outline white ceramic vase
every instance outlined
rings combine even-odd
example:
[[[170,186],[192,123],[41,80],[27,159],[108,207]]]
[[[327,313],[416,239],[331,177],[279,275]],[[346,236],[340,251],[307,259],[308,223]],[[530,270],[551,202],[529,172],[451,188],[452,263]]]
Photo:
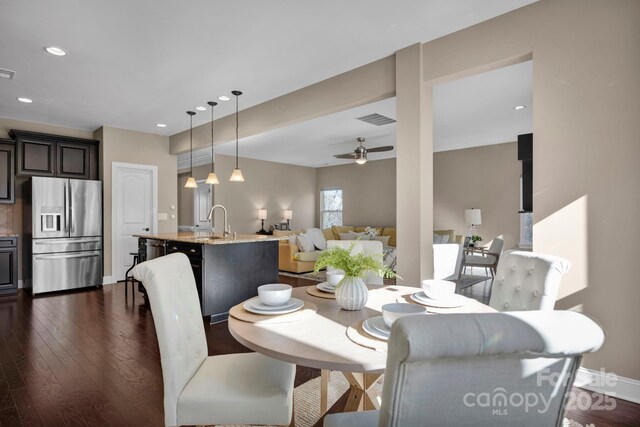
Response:
[[[364,307],[368,299],[368,290],[362,278],[346,276],[336,290],[335,296],[338,304],[342,309],[352,311],[359,310]]]

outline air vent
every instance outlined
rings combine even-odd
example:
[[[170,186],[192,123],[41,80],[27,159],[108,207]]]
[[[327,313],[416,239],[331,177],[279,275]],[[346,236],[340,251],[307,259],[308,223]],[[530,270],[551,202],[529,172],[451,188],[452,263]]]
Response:
[[[0,68],[0,78],[10,79],[10,80],[14,78],[15,72],[7,69],[4,69]]]
[[[357,119],[376,126],[380,126],[396,122],[396,120],[390,118],[377,113],[372,114],[357,118]]]

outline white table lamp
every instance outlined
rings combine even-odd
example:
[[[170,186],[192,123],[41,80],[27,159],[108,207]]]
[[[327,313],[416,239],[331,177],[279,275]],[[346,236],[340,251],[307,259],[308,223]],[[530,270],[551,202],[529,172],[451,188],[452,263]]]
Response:
[[[287,229],[290,230],[290,221],[292,218],[292,210],[290,209],[285,209],[284,212],[284,219],[287,220]]]
[[[262,226],[261,224],[261,229],[256,233],[261,234],[267,234],[267,232],[264,228],[264,222],[267,218],[268,213],[267,209],[259,209],[258,212],[258,219],[261,220]]]
[[[471,209],[465,209],[465,223],[470,226],[470,236],[476,235],[476,230],[475,225],[481,225],[481,210],[473,208]]]

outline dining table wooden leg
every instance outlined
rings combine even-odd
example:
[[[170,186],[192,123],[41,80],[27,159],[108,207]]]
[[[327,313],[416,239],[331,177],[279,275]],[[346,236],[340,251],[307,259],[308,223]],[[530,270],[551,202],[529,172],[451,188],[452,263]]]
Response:
[[[323,369],[321,372],[321,377],[320,400],[320,406],[321,414],[324,414],[328,409],[328,384],[330,380],[331,371]]]
[[[349,393],[349,397],[345,406],[344,412],[349,412],[366,410],[379,409],[380,405],[379,404],[378,397],[373,389],[375,384],[382,374],[370,374],[343,372],[344,375],[350,385]]]

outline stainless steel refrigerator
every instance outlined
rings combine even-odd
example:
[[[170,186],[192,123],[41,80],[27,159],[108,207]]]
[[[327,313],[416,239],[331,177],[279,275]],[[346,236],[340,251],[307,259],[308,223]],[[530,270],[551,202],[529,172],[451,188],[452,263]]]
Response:
[[[24,199],[25,265],[24,278],[25,288],[30,288],[33,294],[102,285],[102,183],[98,181],[40,177],[34,177],[24,183]]]

